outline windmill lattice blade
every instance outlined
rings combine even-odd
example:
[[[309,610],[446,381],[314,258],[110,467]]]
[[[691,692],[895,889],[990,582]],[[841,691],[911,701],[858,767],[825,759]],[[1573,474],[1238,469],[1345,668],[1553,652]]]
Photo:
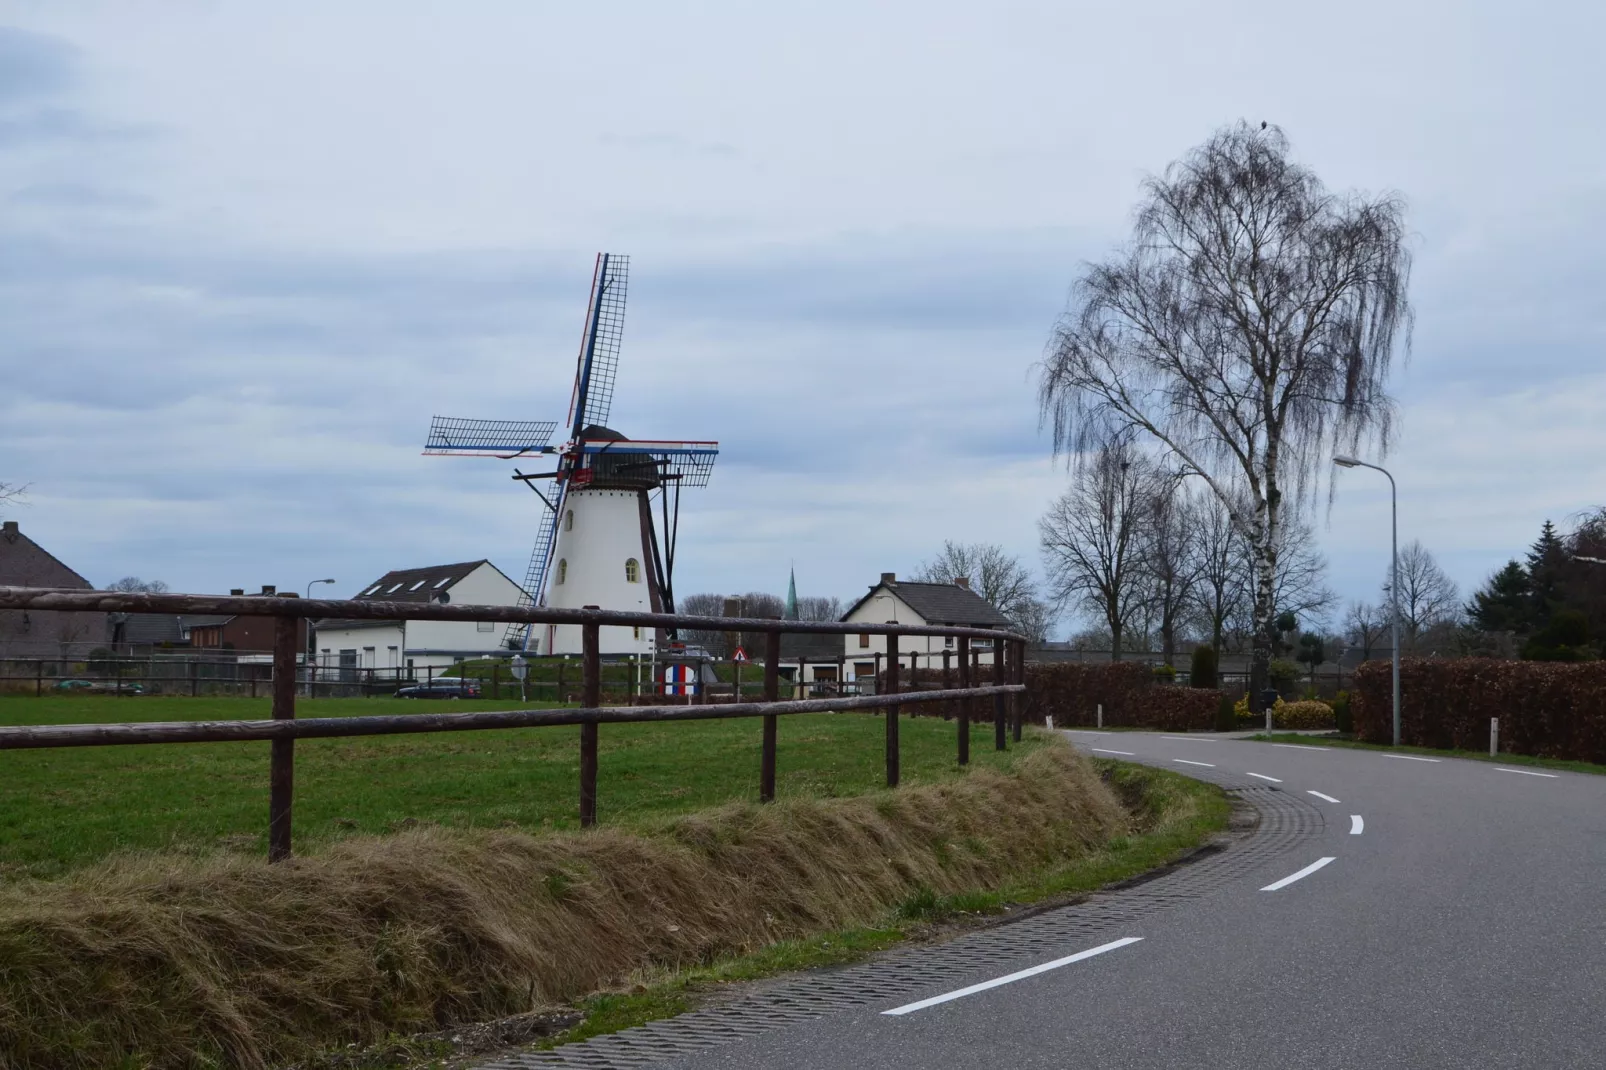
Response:
[[[628,279],[628,255],[607,254],[604,269],[598,273],[587,318],[587,335],[583,343],[581,357],[581,375],[584,380],[584,406],[574,430],[593,425],[605,425],[609,418],[622,338]],[[589,372],[584,365],[586,352],[591,354]]]
[[[519,607],[539,605],[550,564],[555,540],[557,518],[563,511],[566,494],[566,482],[556,487],[557,493],[549,498],[556,508],[546,510],[540,523],[518,602]],[[526,634],[531,625],[514,623],[509,625],[504,634],[503,644],[510,649],[528,649]]]
[[[543,450],[557,428],[556,421],[533,421],[466,419],[434,416],[424,453],[434,455],[468,455],[513,456]]]

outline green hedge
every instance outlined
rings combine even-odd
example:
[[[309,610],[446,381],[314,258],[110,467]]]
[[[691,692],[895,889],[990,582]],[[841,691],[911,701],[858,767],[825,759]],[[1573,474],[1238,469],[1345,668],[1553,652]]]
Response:
[[[1402,743],[1409,745],[1443,749],[1483,750],[1488,747],[1490,719],[1499,717],[1500,749],[1515,754],[1606,763],[1606,662],[1554,663],[1468,658],[1464,659],[1405,659],[1401,666]],[[1351,692],[1351,713],[1357,738],[1374,743],[1392,743],[1391,671],[1388,661],[1372,661],[1358,666]]]

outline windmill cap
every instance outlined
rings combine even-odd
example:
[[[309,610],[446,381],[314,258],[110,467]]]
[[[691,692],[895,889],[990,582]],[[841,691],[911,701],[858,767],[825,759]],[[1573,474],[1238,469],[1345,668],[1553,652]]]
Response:
[[[627,437],[605,426],[593,424],[588,426],[581,431],[580,438],[587,441],[628,441]]]

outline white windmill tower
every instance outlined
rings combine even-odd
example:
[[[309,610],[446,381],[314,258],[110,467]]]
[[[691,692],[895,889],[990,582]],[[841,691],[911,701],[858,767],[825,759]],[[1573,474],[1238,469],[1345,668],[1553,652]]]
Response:
[[[425,454],[492,456],[506,460],[534,454],[557,455],[555,471],[513,474],[537,492],[545,506],[523,586],[521,603],[560,608],[596,607],[623,611],[675,612],[672,589],[681,490],[706,486],[719,448],[716,441],[632,441],[607,426],[621,343],[629,258],[605,253],[598,255],[568,417],[569,441],[559,448],[547,445],[558,424],[551,421],[500,421],[433,417]],[[514,625],[503,636],[507,648],[545,654],[581,653],[581,628],[575,625]],[[663,637],[646,628],[604,627],[599,635],[602,654],[647,654]]]

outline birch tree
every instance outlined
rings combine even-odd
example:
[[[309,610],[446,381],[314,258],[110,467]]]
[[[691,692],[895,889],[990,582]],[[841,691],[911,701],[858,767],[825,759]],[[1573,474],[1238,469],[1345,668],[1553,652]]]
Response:
[[[1411,314],[1407,294],[1410,265],[1402,203],[1397,197],[1331,194],[1313,172],[1289,159],[1287,141],[1278,127],[1228,126],[1145,184],[1131,241],[1103,262],[1088,265],[1075,286],[1071,308],[1055,327],[1040,369],[1039,393],[1044,421],[1052,425],[1055,449],[1082,457],[1115,434],[1141,433],[1228,506],[1241,497],[1250,509],[1241,522],[1255,554],[1251,701],[1258,704],[1271,658],[1279,530],[1288,518],[1311,508],[1333,452],[1388,447],[1394,408],[1385,385],[1396,349],[1408,347]]]

